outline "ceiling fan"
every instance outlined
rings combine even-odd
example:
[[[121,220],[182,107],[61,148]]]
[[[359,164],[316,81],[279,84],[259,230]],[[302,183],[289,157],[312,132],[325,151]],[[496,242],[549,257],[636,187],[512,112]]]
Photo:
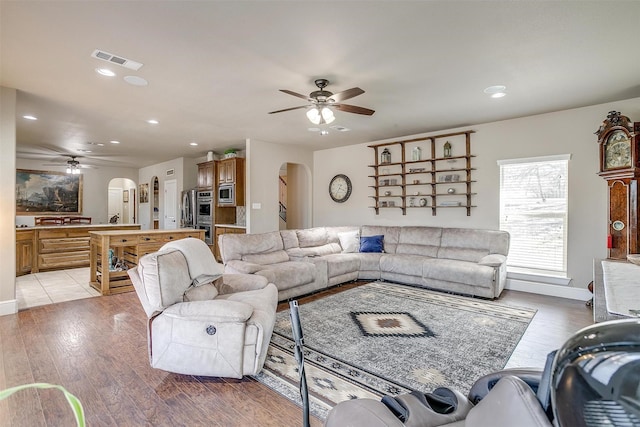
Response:
[[[373,115],[375,111],[367,108],[341,103],[343,101],[355,97],[364,93],[364,90],[356,87],[335,94],[324,89],[330,82],[325,79],[316,79],[314,83],[320,90],[313,91],[307,96],[285,89],[281,89],[280,91],[293,96],[304,99],[310,103],[306,105],[269,112],[271,114],[300,109],[308,109],[307,116],[312,123],[317,124],[327,124],[335,120],[332,109],[352,113],[364,115]]]
[[[70,157],[66,162],[66,173],[71,174],[80,174],[80,169],[91,168],[96,168],[90,165],[82,164],[76,159],[83,156],[81,156],[62,154],[62,156]],[[53,163],[49,164],[43,164],[43,166],[62,166],[65,164],[57,163]]]

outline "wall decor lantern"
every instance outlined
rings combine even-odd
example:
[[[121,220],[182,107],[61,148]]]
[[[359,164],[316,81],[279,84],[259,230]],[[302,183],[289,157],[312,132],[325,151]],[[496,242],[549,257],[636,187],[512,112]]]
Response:
[[[386,164],[391,163],[391,152],[386,148],[382,151],[381,156],[381,164]]]
[[[451,145],[448,141],[444,143],[443,150],[443,157],[447,158],[450,157],[451,157]]]

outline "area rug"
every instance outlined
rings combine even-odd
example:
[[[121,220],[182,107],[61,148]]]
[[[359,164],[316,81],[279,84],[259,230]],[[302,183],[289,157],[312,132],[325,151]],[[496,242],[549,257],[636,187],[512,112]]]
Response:
[[[385,395],[394,395],[414,390],[429,392],[440,385],[454,388],[466,394],[475,380],[483,375],[503,368],[535,314],[535,310],[512,307],[499,303],[435,292],[419,288],[389,283],[374,282],[299,306],[299,311],[304,337],[306,375],[310,396],[312,414],[324,420],[328,411],[340,401],[364,397],[379,399]],[[289,310],[277,313],[274,332],[263,371],[254,378],[300,405],[299,381],[292,337]]]

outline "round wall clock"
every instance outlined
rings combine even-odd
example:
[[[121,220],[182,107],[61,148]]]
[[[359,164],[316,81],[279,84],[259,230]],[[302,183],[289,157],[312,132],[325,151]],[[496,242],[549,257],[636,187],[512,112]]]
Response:
[[[605,168],[608,169],[614,168],[627,167],[631,165],[631,141],[627,133],[621,130],[616,130],[609,135],[606,142],[604,155],[605,157]]]
[[[350,197],[352,190],[352,185],[350,179],[346,175],[342,174],[338,174],[331,179],[329,186],[329,194],[332,199],[336,202],[341,203],[346,201]]]

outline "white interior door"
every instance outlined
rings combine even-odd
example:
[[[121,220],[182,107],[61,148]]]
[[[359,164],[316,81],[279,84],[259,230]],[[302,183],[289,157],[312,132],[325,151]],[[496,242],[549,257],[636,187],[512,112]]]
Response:
[[[122,217],[122,188],[108,188],[108,216],[107,221],[109,221],[114,215],[118,215],[119,218],[118,223],[122,223],[121,219]]]
[[[164,229],[177,229],[177,213],[178,209],[177,190],[177,180],[169,180],[164,182]]]

